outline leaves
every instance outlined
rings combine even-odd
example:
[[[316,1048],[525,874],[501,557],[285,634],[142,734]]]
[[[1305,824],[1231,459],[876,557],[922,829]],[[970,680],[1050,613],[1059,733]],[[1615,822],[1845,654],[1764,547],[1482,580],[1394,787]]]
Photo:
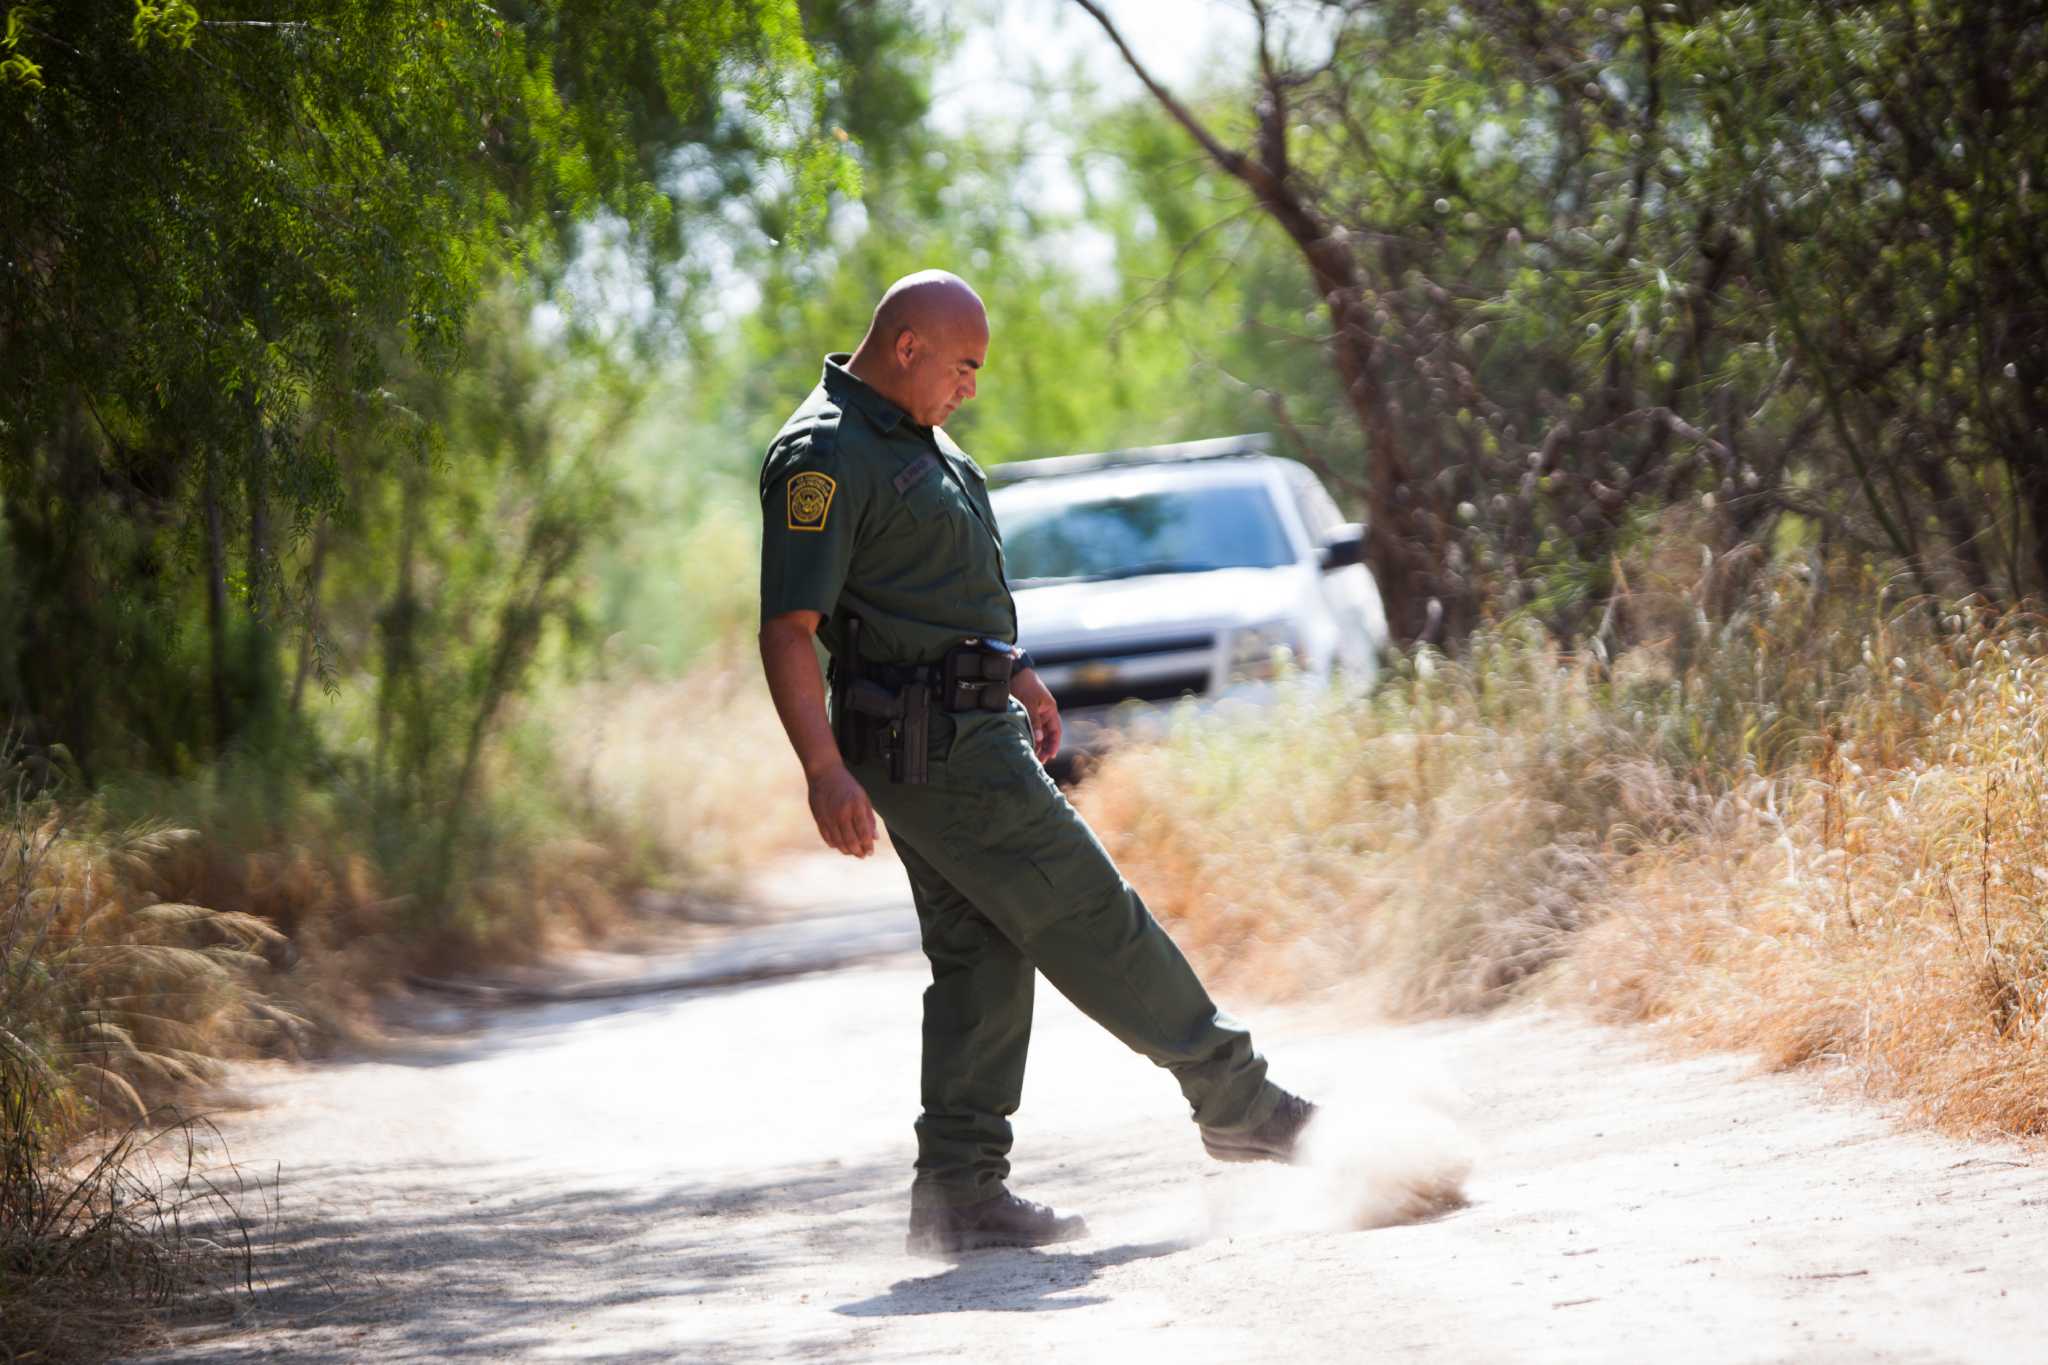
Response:
[[[2026,7],[1815,6],[1790,0],[1691,10],[1599,5],[1565,9],[1277,0],[1257,8],[1258,36],[1229,95],[1195,112],[1163,95],[1155,123],[1190,127],[1175,154],[1204,146],[1215,172],[1297,248],[1295,292],[1325,316],[1318,342],[1352,409],[1309,408],[1311,438],[1333,466],[1355,470],[1387,545],[1407,541],[1427,564],[1375,561],[1393,605],[1442,592],[1455,631],[1499,613],[1532,608],[1569,645],[1613,588],[1605,567],[1639,511],[1703,500],[1716,548],[1830,538],[1894,552],[1921,588],[2012,600],[2048,587],[2047,329],[2034,303],[2047,280],[2028,208],[2048,145],[2048,33]],[[1157,216],[1191,239],[1204,223],[1181,191]],[[1320,38],[1316,53],[1271,38],[1295,22]]]
[[[200,25],[200,14],[190,0],[162,0],[161,4],[148,0],[136,0],[132,30],[134,45],[140,50],[155,41],[180,49],[190,48]]]
[[[262,711],[268,631],[309,604],[283,578],[294,551],[348,501],[397,476],[385,449],[431,455],[443,436],[387,397],[400,374],[447,375],[460,366],[476,299],[514,276],[542,295],[555,287],[585,225],[601,217],[629,233],[642,268],[657,274],[686,250],[688,229],[726,207],[682,199],[669,185],[675,156],[686,148],[778,187],[755,197],[790,232],[814,223],[825,197],[855,185],[851,148],[827,132],[824,75],[805,37],[798,0],[541,0],[504,12],[463,0],[273,4],[257,14],[175,0],[9,7],[0,54],[0,346],[0,546],[11,568],[0,588],[0,699],[32,719],[39,742],[70,741],[85,760],[175,768],[223,748]],[[184,619],[206,610],[209,595],[241,616],[207,628],[213,653],[197,660],[180,640]]]
[[[16,3],[9,8],[6,18],[4,30],[0,30],[0,52],[7,54],[0,58],[0,87],[11,85],[30,91],[43,90],[42,68],[18,49],[32,22],[43,15],[43,6],[32,3]]]

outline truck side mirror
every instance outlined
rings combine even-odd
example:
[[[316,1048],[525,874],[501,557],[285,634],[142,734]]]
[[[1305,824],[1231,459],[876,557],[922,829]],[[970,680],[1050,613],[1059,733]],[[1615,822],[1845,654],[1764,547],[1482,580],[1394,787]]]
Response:
[[[1367,529],[1362,523],[1352,523],[1336,527],[1327,535],[1319,552],[1320,567],[1326,572],[1363,563]]]

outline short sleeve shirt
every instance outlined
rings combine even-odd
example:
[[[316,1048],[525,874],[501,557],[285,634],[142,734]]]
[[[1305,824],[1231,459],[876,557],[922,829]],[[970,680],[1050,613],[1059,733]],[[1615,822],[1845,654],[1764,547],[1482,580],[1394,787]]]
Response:
[[[862,618],[862,658],[885,663],[929,663],[968,637],[1014,644],[1017,630],[1015,606],[1005,581],[1001,542],[981,469],[941,429],[915,424],[900,408],[845,369],[846,354],[827,356],[822,381],[796,410],[767,449],[760,480],[764,522],[761,575],[761,619],[800,609],[822,614],[821,638],[835,656],[842,651],[849,614]]]

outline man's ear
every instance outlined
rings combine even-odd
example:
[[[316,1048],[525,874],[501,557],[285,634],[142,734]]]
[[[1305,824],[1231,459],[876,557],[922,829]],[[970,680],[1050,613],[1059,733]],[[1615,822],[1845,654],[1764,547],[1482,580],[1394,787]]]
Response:
[[[907,369],[912,363],[918,351],[920,343],[914,330],[905,326],[899,330],[896,336],[893,351],[899,366]]]

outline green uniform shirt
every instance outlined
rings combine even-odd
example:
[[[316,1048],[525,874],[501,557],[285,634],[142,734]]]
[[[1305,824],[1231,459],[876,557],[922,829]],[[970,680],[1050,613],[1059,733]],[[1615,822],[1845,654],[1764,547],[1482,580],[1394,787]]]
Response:
[[[1017,631],[1015,605],[1005,581],[1001,546],[982,471],[941,429],[917,425],[898,407],[845,369],[848,354],[826,356],[822,379],[769,445],[761,473],[764,526],[761,577],[761,620],[791,611],[814,610],[827,618],[819,633],[835,656],[842,650],[847,613],[863,618],[862,659],[897,664],[930,662],[967,637],[1014,644]]]

